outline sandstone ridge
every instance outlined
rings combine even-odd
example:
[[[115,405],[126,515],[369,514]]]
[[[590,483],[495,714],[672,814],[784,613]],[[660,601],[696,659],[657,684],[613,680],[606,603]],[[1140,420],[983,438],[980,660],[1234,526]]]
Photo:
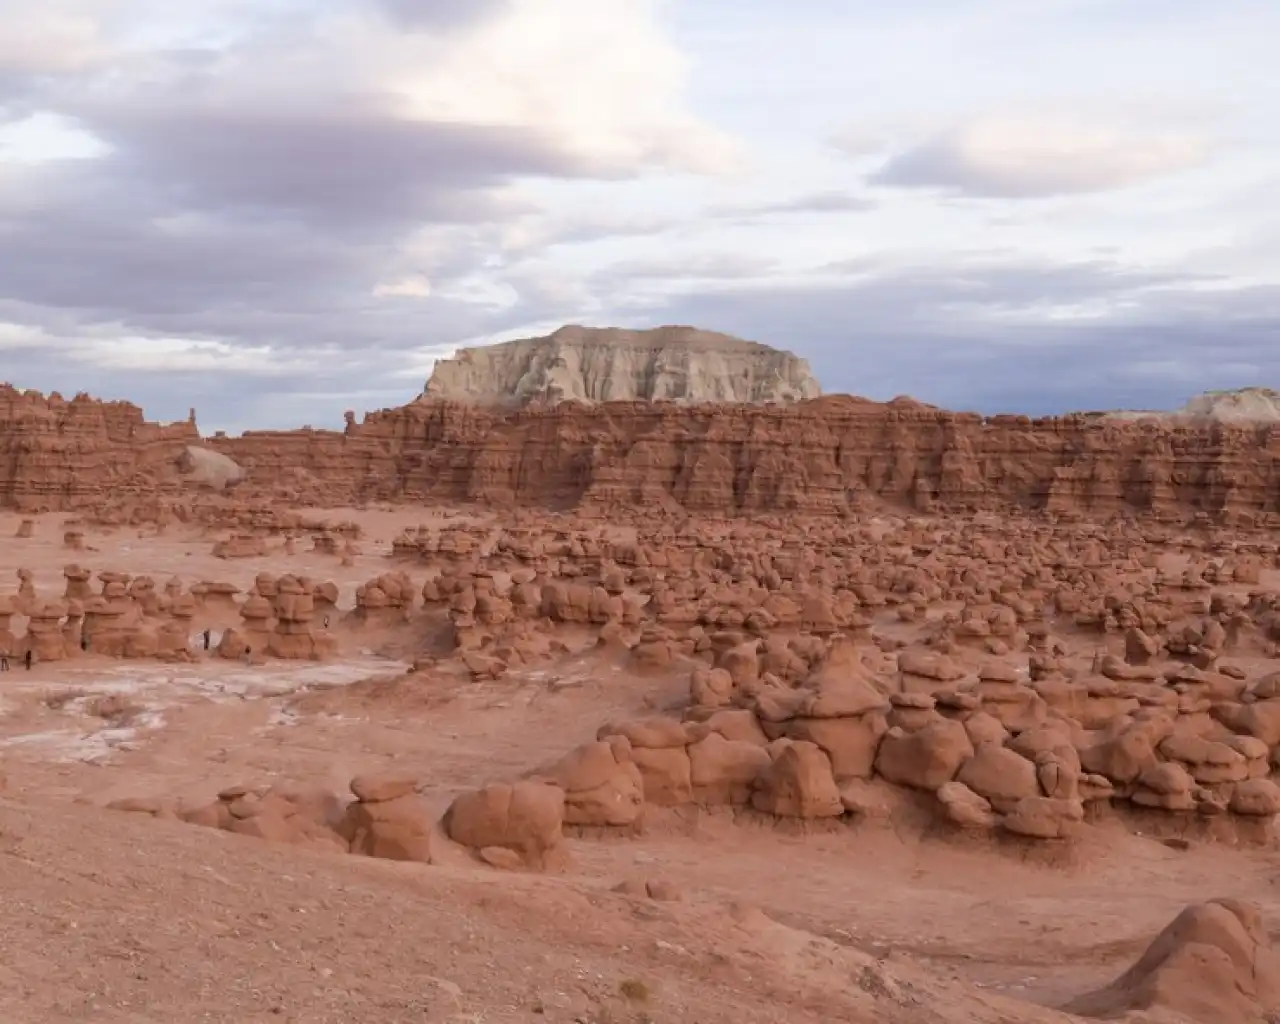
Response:
[[[788,352],[725,335],[685,326],[664,326],[649,330],[565,326],[547,337],[523,339],[494,345],[461,349],[454,358],[439,361],[425,389],[428,397],[487,405],[554,404],[570,400],[590,403],[623,400],[666,401],[688,404],[705,402],[784,403],[818,397],[822,392],[806,361]]]
[[[1015,509],[1096,518],[1122,513],[1177,520],[1199,517],[1263,526],[1280,521],[1280,426],[1269,424],[1189,423],[1154,419],[1125,422],[1085,415],[1038,419],[957,413],[902,399],[883,404],[842,396],[771,406],[629,402],[500,409],[422,398],[409,405],[348,418],[345,430],[254,431],[241,436],[201,438],[193,421],[164,425],[148,422],[136,406],[79,396],[72,400],[0,387],[0,505],[26,512],[88,510],[144,518],[164,508],[183,516],[195,501],[220,498],[212,476],[190,471],[193,445],[228,457],[235,498],[329,507],[372,501],[444,502],[509,507],[739,516],[783,513],[833,517],[886,504],[921,512]]]
[[[249,471],[250,481],[293,489],[279,500],[340,501],[403,500],[559,509],[633,510],[648,515],[671,512],[734,516],[768,514],[841,515],[885,503],[918,511],[1037,510],[1060,516],[1134,514],[1179,520],[1199,515],[1263,525],[1280,515],[1280,429],[1267,425],[1184,425],[1158,421],[1118,422],[1082,415],[1042,419],[957,413],[901,399],[884,405],[841,395],[785,406],[703,405],[633,402],[502,410],[427,400],[349,420],[345,434],[310,431],[258,433],[210,442]]]

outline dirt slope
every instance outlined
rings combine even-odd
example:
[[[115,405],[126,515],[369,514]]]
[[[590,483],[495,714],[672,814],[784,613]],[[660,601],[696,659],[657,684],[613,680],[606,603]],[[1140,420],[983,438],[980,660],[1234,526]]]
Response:
[[[0,886],[7,895],[0,950],[0,1018],[13,1024],[70,1022],[328,1022],[515,1021],[659,1022],[931,1022],[1052,1022],[1069,1018],[935,982],[909,965],[881,964],[866,954],[778,924],[756,910],[689,899],[678,904],[641,901],[565,878],[510,876],[459,865],[432,868],[304,852],[174,823],[77,806],[31,807],[0,801]]]

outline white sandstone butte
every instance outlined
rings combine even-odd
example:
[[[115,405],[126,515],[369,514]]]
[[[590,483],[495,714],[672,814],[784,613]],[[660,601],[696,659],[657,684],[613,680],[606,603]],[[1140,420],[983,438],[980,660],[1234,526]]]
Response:
[[[685,404],[710,403],[790,403],[821,397],[821,389],[806,360],[787,351],[690,326],[665,326],[644,330],[571,326],[560,328],[549,336],[460,349],[453,358],[438,361],[425,388],[424,397],[486,405],[556,404],[561,402],[664,401]]]
[[[1112,418],[1130,420],[1151,419],[1162,419],[1174,422],[1216,422],[1239,425],[1273,423],[1280,423],[1280,392],[1267,387],[1247,387],[1242,389],[1207,391],[1195,396],[1179,409],[1167,412],[1149,411],[1118,411],[1107,414]]]

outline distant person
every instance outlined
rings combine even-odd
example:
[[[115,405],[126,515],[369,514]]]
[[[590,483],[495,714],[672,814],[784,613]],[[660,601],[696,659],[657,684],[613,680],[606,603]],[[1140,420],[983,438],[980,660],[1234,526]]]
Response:
[[[323,623],[325,630],[329,629],[330,623],[330,618],[327,614],[324,618]]]
[[[0,653],[0,671],[9,671],[9,655],[7,653]]]
[[[26,670],[30,671],[33,663],[33,650],[29,647],[25,653],[24,660]]]
[[[244,655],[244,660],[246,664],[250,664],[252,655],[252,647],[246,647]]]
[[[90,640],[88,635],[82,635],[81,642],[81,648],[83,652],[88,652],[90,644]]]
[[[203,633],[203,646],[205,651],[209,651],[211,643],[211,631],[207,628]]]

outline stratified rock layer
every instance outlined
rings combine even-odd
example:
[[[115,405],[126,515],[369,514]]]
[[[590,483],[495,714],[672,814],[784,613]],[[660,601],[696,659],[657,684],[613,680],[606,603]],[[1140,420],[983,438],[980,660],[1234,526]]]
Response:
[[[669,401],[686,404],[709,402],[786,403],[818,397],[822,392],[806,361],[788,352],[725,335],[683,326],[667,326],[649,330],[601,329],[567,326],[548,336],[460,350],[455,357],[438,362],[426,387],[427,397],[489,405],[554,404],[569,400],[591,403],[611,401]]]
[[[1194,425],[1148,420],[1122,422],[1084,415],[1041,419],[956,413],[900,399],[884,405],[839,395],[788,406],[708,405],[632,402],[497,409],[425,399],[349,421],[344,432],[304,429],[205,439],[204,446],[233,459],[247,478],[235,488],[238,500],[331,506],[374,500],[424,501],[546,508],[625,508],[721,515],[790,512],[834,516],[884,501],[921,511],[1020,508],[1096,518],[1123,512],[1182,520],[1200,514],[1250,525],[1280,521],[1280,425]],[[0,504],[26,511],[88,509],[125,503],[177,506],[201,489],[183,469],[188,446],[201,443],[194,422],[163,425],[146,422],[137,406],[80,398],[70,401],[0,388]]]
[[[55,393],[46,398],[35,391],[19,391],[8,385],[0,385],[0,505],[33,512],[93,507],[108,493],[118,500],[131,495],[151,495],[176,475],[177,461],[188,445],[199,445],[201,436],[193,419],[168,426],[146,421],[140,408],[127,402],[103,402],[82,394],[69,401]]]
[[[1200,513],[1255,520],[1280,512],[1280,427],[1190,426],[1148,421],[1121,423],[1082,415],[1041,419],[956,413],[900,399],[884,405],[841,395],[788,406],[705,405],[688,407],[640,402],[498,410],[427,400],[349,420],[345,436],[319,431],[259,433],[212,443],[249,470],[251,481],[285,481],[302,498],[320,480],[328,501],[407,499],[555,508],[627,506],[726,515],[774,512],[839,514],[877,498],[923,511],[1020,507],[1062,514],[1108,515],[1123,511],[1179,518]]]

